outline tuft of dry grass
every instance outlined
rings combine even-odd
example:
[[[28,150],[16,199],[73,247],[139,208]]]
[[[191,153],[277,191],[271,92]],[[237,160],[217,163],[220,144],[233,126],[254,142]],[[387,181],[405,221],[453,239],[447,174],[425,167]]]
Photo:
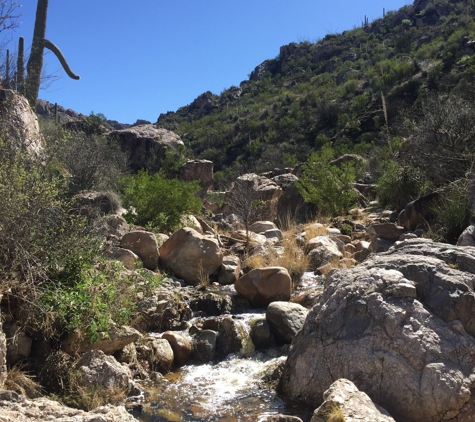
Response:
[[[345,422],[346,420],[343,412],[339,406],[335,405],[328,411],[327,415],[326,422]]]
[[[7,390],[14,391],[31,399],[36,398],[41,396],[41,388],[40,384],[35,381],[32,376],[31,376],[20,367],[12,367],[7,373],[7,377],[5,381],[4,388]]]
[[[314,223],[305,227],[305,236],[307,241],[315,237],[319,236],[323,236],[327,235],[327,227],[320,223]]]

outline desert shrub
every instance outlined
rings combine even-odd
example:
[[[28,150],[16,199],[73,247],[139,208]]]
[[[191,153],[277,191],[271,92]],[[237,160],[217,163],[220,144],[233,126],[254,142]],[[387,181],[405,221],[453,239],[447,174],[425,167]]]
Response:
[[[435,228],[437,240],[444,241],[450,243],[455,243],[460,235],[467,227],[470,223],[471,211],[469,206],[467,197],[468,179],[463,178],[453,182],[444,188],[441,197],[434,206],[433,210],[439,225]]]
[[[151,175],[145,170],[142,170],[136,174],[123,179],[123,191],[124,205],[128,211],[124,216],[129,223],[145,226],[158,231],[165,232],[172,231],[180,226],[180,220],[183,215],[193,213],[199,212],[201,208],[201,201],[194,195],[200,188],[198,182],[187,183],[174,179],[166,179],[158,173]]]
[[[355,169],[353,163],[344,163],[339,166],[330,164],[334,158],[334,154],[333,150],[329,144],[323,146],[320,152],[316,152],[311,155],[308,160],[303,166],[303,174],[297,186],[305,201],[315,204],[323,214],[330,216],[334,216],[342,214],[355,204],[357,195],[353,189],[353,184],[355,177]]]
[[[3,282],[16,283],[18,289],[27,290],[49,280],[55,274],[75,255],[88,256],[97,246],[96,240],[89,231],[84,218],[75,213],[75,203],[64,196],[64,184],[62,179],[41,162],[38,157],[32,156],[25,150],[12,147],[8,139],[1,139],[0,144],[0,273]]]
[[[426,193],[428,188],[429,184],[424,174],[420,169],[410,166],[402,166],[393,161],[387,161],[383,166],[383,173],[377,181],[377,186],[376,190],[378,198],[380,204],[387,207],[398,210],[404,208],[406,204]]]
[[[72,191],[87,190],[109,190],[118,191],[120,177],[127,173],[127,160],[125,155],[118,144],[110,141],[103,135],[99,133],[95,133],[88,135],[83,132],[75,132],[66,130],[50,121],[43,121],[41,123],[42,132],[45,138],[48,159],[67,180]]]

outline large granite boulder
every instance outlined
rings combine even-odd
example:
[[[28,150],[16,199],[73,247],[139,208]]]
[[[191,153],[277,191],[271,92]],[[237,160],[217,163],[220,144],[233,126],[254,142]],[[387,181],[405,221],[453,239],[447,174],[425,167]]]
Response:
[[[159,128],[152,124],[143,124],[120,130],[111,131],[108,135],[108,139],[113,142],[117,142],[128,157],[128,163],[134,172],[144,168],[149,170],[156,171],[160,168],[161,162],[165,156],[167,151],[177,152],[184,144],[180,137],[171,131],[161,128]]]
[[[183,335],[179,333],[171,331],[166,331],[162,336],[162,338],[168,341],[173,351],[174,358],[174,362],[176,366],[183,366],[187,362],[191,355],[192,347],[190,341]]]
[[[265,307],[275,301],[286,301],[290,300],[292,285],[291,277],[286,269],[282,267],[266,267],[264,268],[258,268],[250,271],[235,282],[235,289],[240,294],[255,307]]]
[[[320,407],[316,409],[310,422],[327,422],[330,416],[337,408],[344,417],[345,422],[394,422],[394,419],[388,414],[386,410],[374,404],[366,393],[359,391],[357,387],[351,381],[344,379],[339,379],[333,383],[323,396],[324,401]]]
[[[355,383],[358,388],[368,394],[373,401],[387,409],[396,420],[411,422],[422,421],[471,421],[475,414],[475,297],[473,289],[475,269],[475,248],[439,244],[417,239],[412,239],[395,245],[390,251],[370,258],[359,266],[330,273],[326,280],[324,293],[310,312],[303,327],[294,340],[280,383],[280,389],[289,399],[306,403],[316,407],[322,403],[323,394],[337,378],[345,378]]]
[[[40,155],[44,151],[43,142],[39,127],[37,115],[31,109],[28,102],[25,97],[18,95],[15,91],[7,89],[0,89],[0,125],[2,125],[2,133],[8,133],[10,141],[15,142],[16,146],[24,146],[28,152],[35,155]]]
[[[157,240],[155,234],[147,231],[138,230],[127,233],[121,238],[121,244],[124,249],[132,250],[141,260],[145,268],[153,271],[158,267],[159,252]]]
[[[160,259],[163,265],[169,268],[176,276],[185,280],[188,284],[197,285],[208,279],[209,276],[221,266],[223,258],[223,254],[216,239],[209,236],[203,235],[190,228],[182,228],[176,232],[160,246]]]

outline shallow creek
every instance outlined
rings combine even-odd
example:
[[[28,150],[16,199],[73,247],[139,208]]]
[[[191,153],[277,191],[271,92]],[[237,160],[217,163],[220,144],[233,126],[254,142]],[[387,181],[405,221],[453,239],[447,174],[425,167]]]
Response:
[[[300,417],[305,422],[310,420],[313,409],[294,406],[284,402],[262,379],[267,368],[272,367],[285,360],[285,356],[279,356],[276,350],[256,353],[253,349],[251,340],[244,348],[240,354],[230,355],[222,362],[186,366],[166,375],[164,380],[146,385],[146,390],[142,413],[133,415],[142,422],[173,422],[182,421],[199,422],[203,421],[216,422],[245,422],[264,421],[269,415],[281,413]],[[232,317],[240,322],[244,330],[248,332],[251,320],[264,314],[265,313],[244,313]],[[306,273],[307,277],[302,279],[301,291],[320,283],[312,274]]]

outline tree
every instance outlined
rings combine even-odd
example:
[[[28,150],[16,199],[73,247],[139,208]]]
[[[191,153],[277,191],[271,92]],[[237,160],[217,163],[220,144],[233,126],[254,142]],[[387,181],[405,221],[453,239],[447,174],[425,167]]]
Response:
[[[262,201],[257,197],[256,188],[256,176],[252,174],[238,177],[233,186],[226,196],[225,202],[229,208],[231,212],[240,218],[244,225],[246,233],[246,239],[249,244],[250,237],[250,226],[256,221],[262,218]]]
[[[340,215],[354,205],[357,198],[357,194],[354,190],[353,185],[356,171],[354,165],[350,163],[344,163],[339,166],[332,164],[334,157],[334,152],[329,143],[323,146],[319,152],[313,152],[303,167],[303,174],[298,182],[297,186],[305,201],[315,204],[324,215],[335,216]]]

